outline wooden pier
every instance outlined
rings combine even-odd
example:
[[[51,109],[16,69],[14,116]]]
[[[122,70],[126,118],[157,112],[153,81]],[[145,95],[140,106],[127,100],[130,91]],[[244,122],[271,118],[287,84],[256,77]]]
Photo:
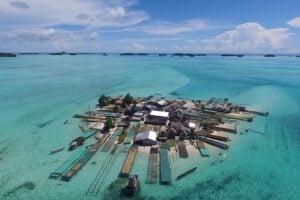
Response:
[[[197,136],[197,140],[198,139],[204,142],[217,147],[223,149],[228,149],[228,145],[220,142],[214,141],[216,140],[209,139],[203,136]]]
[[[209,155],[209,153],[205,145],[202,141],[198,140],[196,142],[198,150],[199,149],[201,156],[206,157],[210,156]]]
[[[245,112],[247,112],[258,115],[263,116],[267,116],[270,114],[267,112],[262,112],[251,110],[245,110]]]
[[[95,119],[104,120],[107,118],[104,116],[95,115],[83,114],[76,114],[72,116],[74,117],[72,118],[76,118],[89,119]]]
[[[61,178],[61,180],[66,181],[70,181],[71,178],[78,173],[78,172],[90,159],[103,144],[105,143],[109,136],[104,136],[102,139],[92,146],[86,151],[84,155],[82,155],[80,159],[76,161],[72,167],[65,172]]]
[[[228,113],[228,114],[221,113],[217,112],[216,115],[219,116],[228,118],[235,119],[243,121],[251,122],[253,121],[253,117],[251,116],[240,116]]]
[[[167,185],[171,184],[171,170],[169,160],[168,154],[168,150],[163,148],[161,148],[160,151],[160,183],[163,184],[167,184]]]
[[[146,183],[149,184],[156,184],[157,182],[158,173],[158,169],[159,151],[158,147],[151,147],[149,157],[148,163],[148,167],[146,179]]]
[[[188,153],[186,147],[186,143],[185,145],[184,141],[179,141],[177,144],[180,158],[187,158],[188,157]]]
[[[226,132],[236,134],[237,133],[236,126],[236,124],[234,129],[233,129],[225,127],[220,126],[216,126],[212,127],[213,130]]]
[[[119,174],[120,177],[128,177],[132,168],[133,163],[135,158],[138,151],[138,147],[134,145],[135,146],[130,147],[129,151],[128,152],[127,156],[124,162],[120,173]]]
[[[84,147],[79,147],[73,155],[72,153],[72,156],[58,168],[53,172],[50,174],[49,178],[52,178],[57,179],[61,177],[65,171],[67,171],[81,156],[88,150]]]
[[[228,141],[228,137],[221,136],[217,135],[208,134],[207,136],[206,134],[206,137],[217,140],[222,141]]]

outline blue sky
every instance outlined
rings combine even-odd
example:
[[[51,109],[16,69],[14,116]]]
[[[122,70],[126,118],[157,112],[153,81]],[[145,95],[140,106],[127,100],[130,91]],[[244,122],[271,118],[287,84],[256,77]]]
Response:
[[[295,0],[284,1],[280,0],[208,0],[95,0],[53,0],[49,1],[35,0],[0,0],[0,51],[27,52],[69,51],[78,52],[169,52],[230,53],[300,53],[300,0]]]

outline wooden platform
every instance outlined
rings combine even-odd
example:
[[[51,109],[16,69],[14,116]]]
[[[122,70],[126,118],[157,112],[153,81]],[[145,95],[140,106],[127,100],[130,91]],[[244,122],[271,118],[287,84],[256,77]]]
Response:
[[[74,164],[71,168],[66,171],[61,178],[61,180],[66,181],[70,181],[71,178],[78,173],[78,172],[90,159],[96,152],[106,141],[109,137],[108,135],[106,136],[105,136],[99,141],[88,149],[85,154],[83,154],[81,158],[77,161]]]
[[[149,184],[155,184],[157,183],[158,171],[158,164],[159,156],[158,151],[159,151],[157,147],[151,147],[149,157],[148,163],[148,167],[146,179],[146,183]]]
[[[169,161],[168,150],[163,148],[161,148],[160,151],[160,183],[163,184],[171,184],[171,170]]]
[[[206,137],[221,141],[228,141],[228,137],[221,136],[217,135],[208,134],[207,136],[206,134]]]
[[[209,155],[209,153],[205,145],[202,141],[198,140],[197,139],[196,143],[201,155],[201,156],[206,157],[210,156]]]
[[[197,139],[209,144],[220,148],[223,149],[228,149],[228,145],[214,140],[207,138],[203,136],[197,136]]]
[[[186,147],[186,143],[185,145],[184,141],[179,141],[177,144],[180,158],[187,158],[188,157],[188,153]]]
[[[135,157],[138,151],[138,147],[134,145],[135,146],[130,147],[129,151],[128,152],[127,156],[124,162],[120,173],[119,174],[120,177],[128,177],[130,173]]]

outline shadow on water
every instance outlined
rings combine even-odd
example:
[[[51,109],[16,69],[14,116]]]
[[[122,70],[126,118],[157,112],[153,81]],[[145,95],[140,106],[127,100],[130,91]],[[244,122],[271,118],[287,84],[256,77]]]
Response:
[[[55,120],[50,120],[46,121],[42,123],[37,124],[37,127],[42,128],[46,127],[47,126],[53,122]]]
[[[20,190],[24,189],[27,190],[33,190],[35,188],[35,184],[33,182],[27,181],[9,191],[5,194],[2,196],[7,197],[14,194]]]
[[[215,193],[216,194],[219,194],[226,189],[226,186],[233,184],[240,181],[240,177],[239,173],[234,173],[236,174],[232,174],[225,177],[221,180],[214,179],[210,179],[204,182],[196,183],[194,187],[189,189],[186,189],[180,192],[178,195],[171,198],[169,199],[175,200],[180,199],[211,199],[208,197],[213,197]]]

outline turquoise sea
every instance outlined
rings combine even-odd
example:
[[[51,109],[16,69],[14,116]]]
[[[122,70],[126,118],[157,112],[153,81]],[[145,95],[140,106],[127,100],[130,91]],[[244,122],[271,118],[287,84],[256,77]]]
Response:
[[[294,200],[300,199],[300,58],[284,56],[269,58],[261,56],[230,57],[212,56],[188,58],[151,56],[85,55],[70,56],[30,55],[20,55],[15,58],[0,58],[0,199],[114,199],[116,195],[107,186],[116,179],[126,154],[120,152],[104,181],[97,198],[84,195],[108,154],[99,151],[70,182],[48,179],[49,174],[65,161],[72,153],[65,151],[49,156],[50,149],[67,147],[70,141],[81,134],[77,120],[72,118],[73,114],[85,111],[96,104],[98,96],[103,93],[111,95],[130,93],[137,96],[160,95],[173,98],[206,99],[212,96],[223,98],[227,97],[233,102],[244,104],[256,110],[271,112],[269,117],[257,117],[252,124],[240,123],[238,135],[228,135],[232,138],[225,162],[220,162],[219,150],[211,147],[212,157],[203,159],[200,155],[191,155],[187,160],[170,156],[173,180],[179,174],[197,165],[197,172],[179,181],[173,181],[172,186],[146,185],[144,179],[147,169],[148,154],[138,153],[132,172],[141,176],[141,191],[137,199],[252,199],[275,199]],[[248,126],[256,132],[243,132]],[[66,118],[70,121],[70,125],[62,125]],[[179,96],[171,96],[171,92],[176,92]]]

